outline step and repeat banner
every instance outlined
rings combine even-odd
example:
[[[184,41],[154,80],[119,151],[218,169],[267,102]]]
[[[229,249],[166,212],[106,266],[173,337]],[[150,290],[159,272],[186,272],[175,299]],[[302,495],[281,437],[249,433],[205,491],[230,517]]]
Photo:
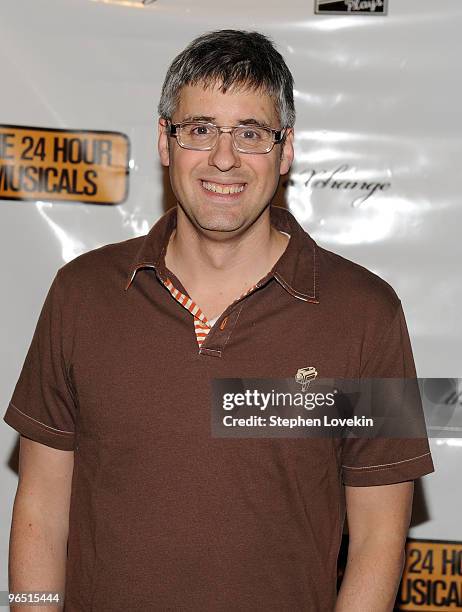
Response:
[[[0,99],[0,208],[2,301],[0,305],[1,397],[4,413],[26,354],[45,295],[57,269],[86,250],[145,234],[160,215],[174,203],[167,177],[157,158],[157,105],[165,72],[173,57],[198,34],[215,29],[232,28],[262,31],[273,39],[294,74],[297,116],[294,164],[290,174],[282,179],[275,203],[285,204],[320,245],[372,270],[393,286],[403,302],[419,376],[432,378],[431,401],[452,414],[460,414],[462,390],[454,381],[462,375],[461,350],[462,258],[460,184],[462,152],[460,58],[462,51],[462,7],[459,0],[293,0],[285,4],[236,0],[232,3],[179,0],[17,0],[0,5],[1,94]],[[461,552],[462,541],[460,472],[462,445],[460,437],[450,438],[450,423],[441,438],[431,439],[436,472],[417,485],[406,569],[398,604],[400,610],[453,610],[462,605]],[[0,509],[0,589],[7,589],[7,553],[11,511],[17,479],[17,434],[4,423],[0,428],[2,455],[1,480],[3,504]]]

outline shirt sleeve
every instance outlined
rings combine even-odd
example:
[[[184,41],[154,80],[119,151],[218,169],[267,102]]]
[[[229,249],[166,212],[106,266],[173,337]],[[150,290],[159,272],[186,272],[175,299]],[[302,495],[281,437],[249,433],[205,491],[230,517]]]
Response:
[[[66,366],[65,351],[67,329],[64,320],[58,272],[51,285],[41,311],[32,340],[10,402],[4,416],[4,421],[24,436],[48,446],[63,450],[73,450],[75,437],[76,405]]]
[[[412,480],[434,471],[434,469],[427,437],[410,438],[344,439],[342,454],[342,475],[344,484],[348,486],[370,486],[390,484]],[[401,303],[399,302],[393,318],[389,323],[385,320],[381,322],[382,334],[371,353],[365,360],[361,375],[361,379],[398,378],[415,378],[416,374],[410,339]]]

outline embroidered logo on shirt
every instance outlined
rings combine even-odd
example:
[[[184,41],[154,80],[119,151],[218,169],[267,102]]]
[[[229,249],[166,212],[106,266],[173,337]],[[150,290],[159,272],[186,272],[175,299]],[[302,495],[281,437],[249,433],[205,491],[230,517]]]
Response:
[[[302,392],[305,392],[309,386],[312,380],[313,380],[317,377],[318,373],[315,367],[310,366],[303,368],[299,368],[295,376],[295,381],[302,385]]]

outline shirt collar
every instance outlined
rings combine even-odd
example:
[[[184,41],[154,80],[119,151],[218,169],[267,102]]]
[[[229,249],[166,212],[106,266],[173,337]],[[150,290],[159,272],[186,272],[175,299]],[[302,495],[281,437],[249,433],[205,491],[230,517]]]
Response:
[[[270,216],[271,224],[277,229],[288,233],[291,237],[285,250],[271,271],[272,276],[293,296],[308,302],[319,303],[319,297],[318,248],[315,242],[301,226],[289,210],[284,208],[270,205]],[[138,271],[144,268],[153,268],[157,270],[165,267],[165,253],[171,233],[176,226],[178,208],[174,207],[161,216],[144,238],[131,264],[125,289],[129,288]]]

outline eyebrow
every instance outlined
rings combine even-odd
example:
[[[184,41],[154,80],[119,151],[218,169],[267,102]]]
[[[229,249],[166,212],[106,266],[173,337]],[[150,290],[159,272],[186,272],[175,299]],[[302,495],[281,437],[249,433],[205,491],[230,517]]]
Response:
[[[181,122],[202,122],[215,123],[216,118],[211,116],[195,115],[187,115]],[[252,125],[262,127],[268,127],[268,123],[260,121],[254,118],[247,118],[245,119],[238,119],[237,125]]]
[[[207,122],[212,123],[215,119],[214,117],[198,115],[191,116],[193,115],[188,115],[181,121],[184,122]]]

